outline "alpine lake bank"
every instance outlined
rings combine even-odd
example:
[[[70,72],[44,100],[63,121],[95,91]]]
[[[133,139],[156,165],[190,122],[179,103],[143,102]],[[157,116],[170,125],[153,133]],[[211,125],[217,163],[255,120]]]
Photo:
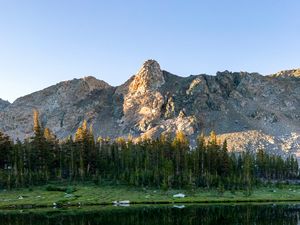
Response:
[[[192,204],[211,203],[215,204],[230,203],[250,203],[293,202],[295,203],[300,202],[300,185],[270,185],[253,188],[249,194],[244,191],[231,191],[214,189],[212,190],[200,188],[194,189],[184,189],[178,190],[174,189],[165,191],[160,189],[150,188],[145,188],[123,185],[103,185],[87,184],[74,184],[66,186],[64,185],[53,184],[42,186],[36,186],[29,188],[25,188],[9,190],[4,189],[0,190],[0,210],[15,209],[59,208],[72,207],[97,206],[121,206],[153,204]]]

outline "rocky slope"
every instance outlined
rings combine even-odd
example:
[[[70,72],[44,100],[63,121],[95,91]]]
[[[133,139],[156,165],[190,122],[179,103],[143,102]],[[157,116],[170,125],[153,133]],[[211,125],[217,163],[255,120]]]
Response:
[[[0,98],[0,111],[4,109],[5,108],[11,104],[7,101],[5,101]]]
[[[226,71],[217,73],[216,76],[203,75],[192,75],[188,77],[179,77],[161,69],[159,64],[153,60],[148,60],[143,65],[138,73],[121,86],[113,87],[104,82],[91,77],[63,82],[40,91],[18,99],[12,104],[0,110],[0,129],[14,138],[24,139],[32,134],[32,109],[39,109],[43,125],[52,129],[58,137],[63,138],[73,134],[84,119],[93,125],[94,131],[97,136],[109,136],[113,138],[118,136],[155,137],[163,133],[174,133],[178,130],[182,130],[191,137],[192,145],[196,137],[201,132],[208,133],[212,130],[216,131],[222,139],[227,139],[231,150],[236,150],[264,148],[270,151],[283,154],[289,152],[300,154],[300,70],[290,70],[267,76],[263,76],[259,74],[242,72],[234,73]]]

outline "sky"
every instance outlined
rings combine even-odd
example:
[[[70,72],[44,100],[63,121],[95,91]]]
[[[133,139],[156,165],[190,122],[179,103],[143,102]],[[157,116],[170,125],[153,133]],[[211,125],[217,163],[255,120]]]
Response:
[[[65,80],[92,75],[115,86],[123,83],[131,76],[136,73],[146,59],[154,59],[158,61],[163,69],[178,75],[186,76],[204,73],[213,75],[220,70],[258,72],[262,74],[271,74],[280,70],[300,67],[300,0],[292,0],[180,0],[108,0],[25,0],[0,0],[0,98],[13,102],[17,98]]]

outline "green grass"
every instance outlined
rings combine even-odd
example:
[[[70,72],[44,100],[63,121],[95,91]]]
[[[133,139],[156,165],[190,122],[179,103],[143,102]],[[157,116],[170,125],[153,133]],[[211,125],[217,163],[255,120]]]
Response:
[[[166,191],[154,189],[149,189],[132,187],[120,185],[116,186],[112,186],[106,185],[102,186],[98,186],[91,184],[83,184],[69,187],[56,185],[58,189],[47,186],[33,187],[33,189],[17,189],[10,191],[0,191],[0,207],[1,209],[52,207],[54,202],[59,206],[73,206],[84,205],[88,206],[97,205],[112,205],[112,201],[129,200],[133,204],[145,204],[190,203],[226,203],[230,202],[234,203],[245,202],[276,202],[283,201],[287,202],[292,201],[300,201],[300,186],[292,185],[287,185],[280,188],[272,187],[263,187],[254,189],[252,195],[247,197],[242,191],[237,191],[233,193],[226,191],[221,195],[216,191],[202,189],[190,190],[172,190]],[[184,198],[173,198],[173,195],[178,193],[183,193],[188,196]],[[73,190],[67,194],[63,190]]]

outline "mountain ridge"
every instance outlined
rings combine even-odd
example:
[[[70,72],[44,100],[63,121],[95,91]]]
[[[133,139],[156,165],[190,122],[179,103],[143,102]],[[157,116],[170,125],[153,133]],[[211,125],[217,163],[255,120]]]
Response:
[[[161,69],[159,64],[154,60],[147,60],[136,74],[123,84],[115,87],[108,84],[91,76],[62,82],[18,99],[13,103],[0,110],[0,129],[14,138],[24,139],[32,135],[32,110],[36,109],[40,111],[42,126],[49,127],[61,139],[73,134],[85,118],[93,126],[96,136],[110,136],[114,138],[120,136],[146,137],[153,138],[166,133],[174,134],[177,130],[181,130],[191,137],[191,144],[195,143],[196,137],[201,132],[207,134],[214,129],[222,139],[228,139],[229,149],[239,151],[249,147],[252,151],[260,147],[279,154],[290,152],[297,154],[300,149],[300,80],[298,76],[299,69],[282,71],[272,75],[264,76],[256,73],[220,71],[214,76],[204,74],[181,77]]]

